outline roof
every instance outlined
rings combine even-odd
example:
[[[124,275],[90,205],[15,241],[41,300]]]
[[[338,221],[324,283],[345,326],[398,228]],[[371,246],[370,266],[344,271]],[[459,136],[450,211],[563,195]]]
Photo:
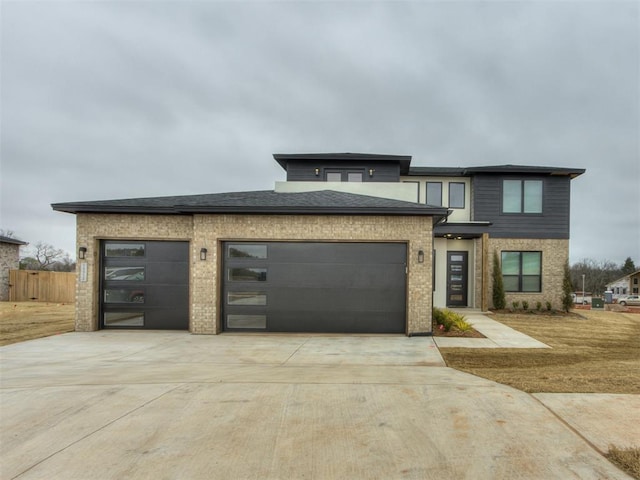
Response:
[[[507,165],[470,167],[458,167],[454,168],[448,167],[411,167],[409,170],[409,175],[419,176],[469,176],[477,174],[493,174],[497,173],[510,174],[526,174],[549,175],[568,176],[572,179],[586,172],[586,170],[582,169],[558,167],[538,166],[516,165]]]
[[[448,209],[416,203],[328,190],[292,193],[279,193],[269,190],[182,196],[142,198],[81,202],[60,203],[52,204],[53,210],[70,213],[119,213],[142,214],[192,214],[201,213],[268,214],[318,214],[341,215],[417,215],[434,216],[440,219],[446,217]]]
[[[640,274],[640,269],[637,270],[624,276],[623,276],[617,279],[607,283],[606,285],[610,285],[621,281],[630,279],[630,277],[632,277],[638,274]]]
[[[26,245],[29,243],[17,239],[12,237],[0,236],[0,243],[5,243],[19,245]]]
[[[287,170],[287,164],[290,160],[316,162],[327,161],[360,161],[369,163],[373,162],[390,161],[399,163],[400,167],[400,172],[403,176],[409,174],[411,160],[412,156],[400,155],[374,154],[353,153],[310,153],[306,154],[273,154],[274,159],[281,165],[283,169]]]

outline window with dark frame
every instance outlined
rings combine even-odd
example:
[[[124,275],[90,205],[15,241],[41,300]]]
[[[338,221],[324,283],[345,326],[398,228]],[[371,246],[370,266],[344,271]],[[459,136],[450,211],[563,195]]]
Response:
[[[502,213],[527,214],[541,214],[543,209],[543,182],[540,180],[503,180],[502,197]]]
[[[330,182],[364,182],[364,170],[342,169],[333,169],[325,171],[325,181]]]
[[[426,204],[434,206],[442,206],[442,182],[426,182]]]
[[[449,182],[449,208],[465,208],[465,183],[459,182]]]
[[[542,253],[539,251],[502,251],[501,266],[503,278],[504,288],[506,292],[526,292],[537,293],[541,292]]]

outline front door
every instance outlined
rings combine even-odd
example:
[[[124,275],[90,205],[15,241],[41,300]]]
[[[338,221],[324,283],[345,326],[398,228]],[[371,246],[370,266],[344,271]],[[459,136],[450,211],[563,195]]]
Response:
[[[468,252],[464,251],[447,251],[447,306],[452,307],[466,307],[468,299]]]

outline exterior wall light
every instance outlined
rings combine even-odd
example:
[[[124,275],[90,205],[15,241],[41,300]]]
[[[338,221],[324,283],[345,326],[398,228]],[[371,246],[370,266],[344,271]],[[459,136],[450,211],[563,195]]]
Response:
[[[372,177],[375,171],[375,169],[371,168],[369,170],[369,176]]]
[[[205,261],[207,257],[207,249],[203,247],[200,251],[200,259],[201,261]]]
[[[419,250],[418,253],[418,263],[424,263],[424,252],[423,250]]]
[[[86,257],[87,248],[83,246],[79,248],[78,258],[82,260],[84,260]]]
[[[319,176],[320,170],[319,168],[315,168],[315,175],[318,176]]]

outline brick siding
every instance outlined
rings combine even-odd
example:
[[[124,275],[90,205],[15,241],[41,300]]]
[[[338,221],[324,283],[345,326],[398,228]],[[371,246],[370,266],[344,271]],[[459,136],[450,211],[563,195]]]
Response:
[[[408,247],[407,310],[407,335],[431,332],[432,284],[430,254],[432,247],[432,217],[404,216],[322,216],[277,215],[196,215],[192,216],[93,214],[77,214],[77,246],[87,246],[87,282],[77,282],[76,331],[90,331],[98,329],[99,287],[98,268],[100,239],[190,241],[190,332],[197,334],[214,334],[220,332],[218,294],[220,287],[218,280],[221,265],[220,242],[229,240],[274,241],[313,241],[406,242]],[[199,260],[199,253],[202,246],[208,249],[207,261]],[[423,265],[417,261],[419,249],[426,253]]]

